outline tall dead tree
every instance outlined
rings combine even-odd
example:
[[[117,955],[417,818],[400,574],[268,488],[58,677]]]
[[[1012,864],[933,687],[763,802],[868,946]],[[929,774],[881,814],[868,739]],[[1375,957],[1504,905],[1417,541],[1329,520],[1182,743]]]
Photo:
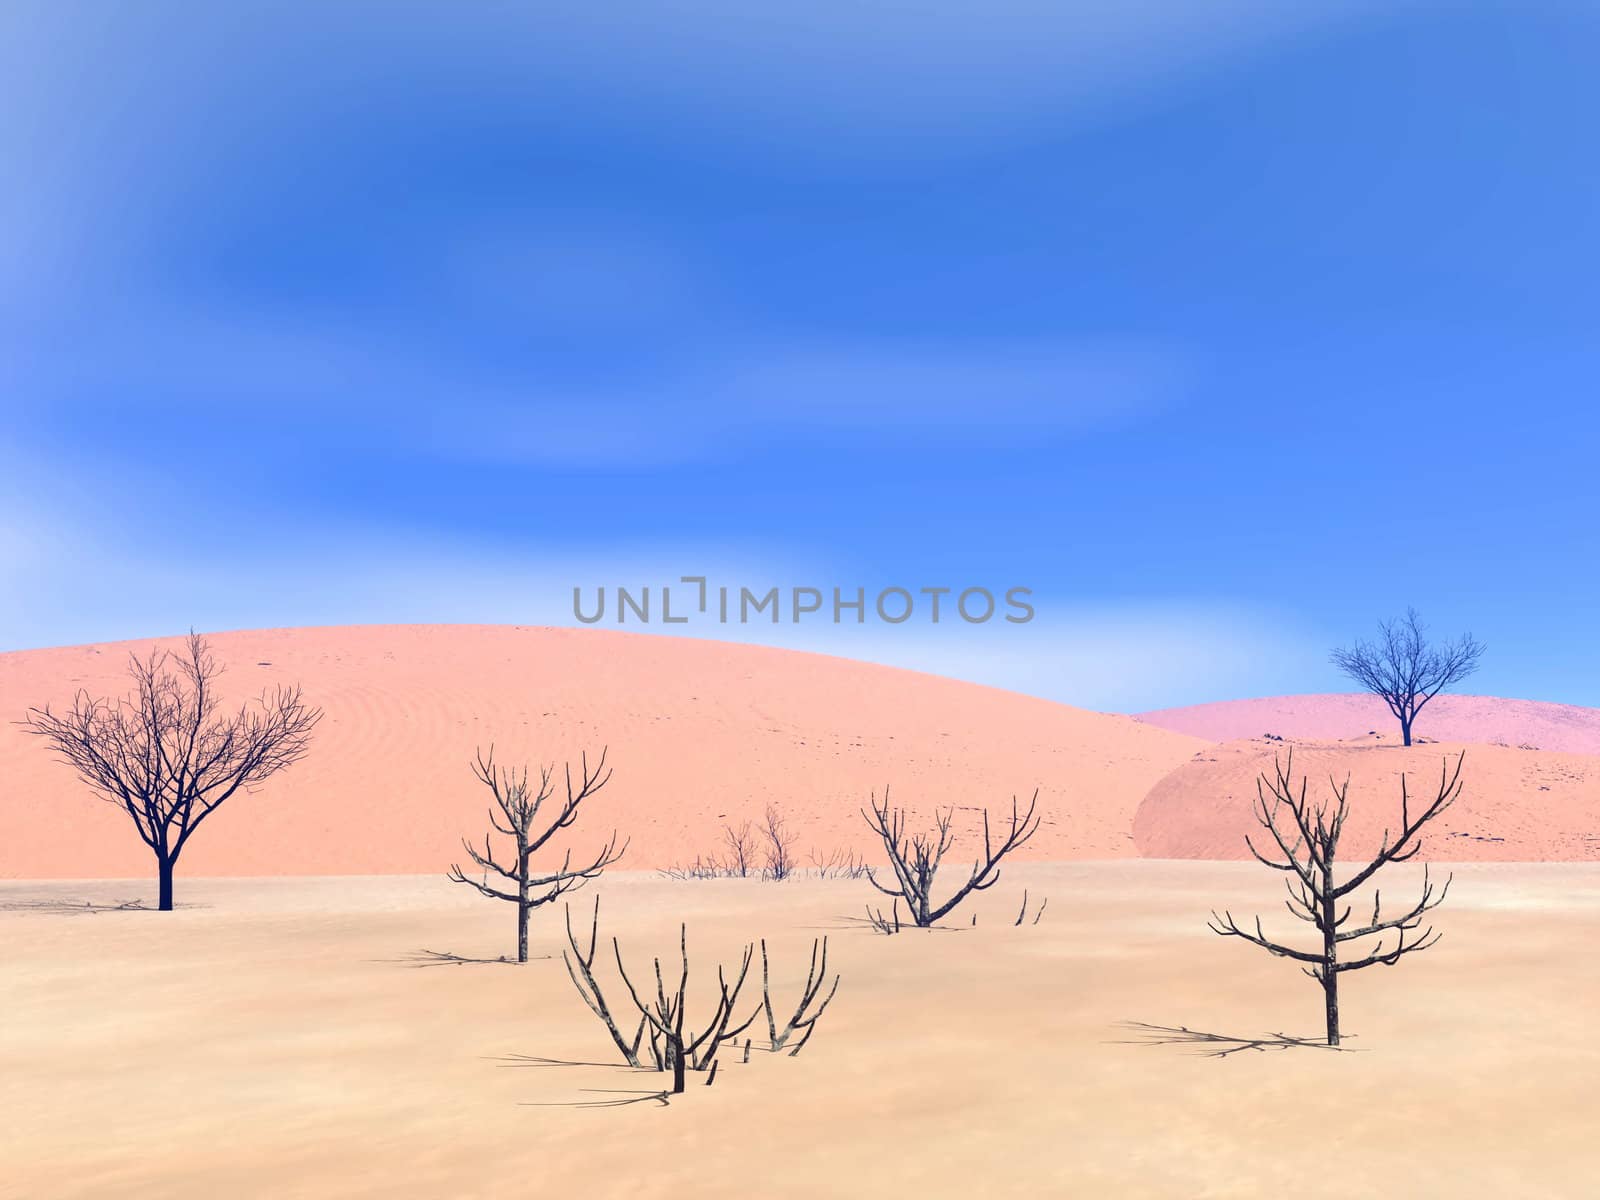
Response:
[[[934,834],[905,835],[905,810],[891,807],[888,788],[881,806],[873,796],[869,810],[862,810],[863,818],[882,843],[898,886],[886,887],[869,867],[866,878],[881,893],[907,903],[913,925],[929,928],[952,911],[971,893],[992,887],[999,879],[999,865],[1003,857],[1027,842],[1038,831],[1039,821],[1035,814],[1038,792],[1033,794],[1026,812],[1021,812],[1014,795],[1006,835],[997,847],[992,840],[988,810],[983,812],[983,850],[967,878],[943,904],[933,902],[932,891],[941,862],[955,841],[952,831],[954,809],[934,809]]]
[[[478,879],[467,877],[459,864],[452,864],[447,878],[474,888],[482,895],[514,904],[517,917],[517,962],[527,962],[530,912],[593,880],[624,855],[626,844],[618,848],[616,832],[593,859],[575,868],[568,849],[559,868],[543,875],[534,871],[531,858],[557,833],[575,823],[581,804],[609,783],[611,772],[606,766],[605,748],[592,771],[585,754],[582,758],[580,781],[575,787],[569,764],[564,767],[565,801],[542,828],[535,828],[541,808],[553,796],[553,766],[540,767],[538,789],[531,788],[527,767],[515,770],[496,767],[492,745],[486,759],[480,749],[472,766],[475,778],[492,792],[495,804],[488,812],[494,831],[513,840],[507,861],[498,859],[486,833],[482,851],[463,838],[463,848],[482,874]]]
[[[1434,696],[1474,672],[1485,649],[1469,632],[1458,639],[1435,646],[1426,641],[1425,627],[1415,609],[1408,609],[1405,618],[1380,623],[1381,636],[1375,644],[1358,640],[1351,649],[1335,649],[1330,656],[1333,664],[1367,691],[1381,698],[1400,724],[1404,745],[1411,746],[1415,717]]]
[[[203,638],[191,632],[180,653],[153,649],[147,657],[130,656],[129,672],[135,690],[118,700],[97,699],[80,689],[67,712],[56,714],[49,706],[30,709],[21,726],[30,733],[45,738],[100,798],[123,810],[157,860],[159,911],[172,910],[174,870],[191,837],[214,812],[241,790],[250,791],[303,757],[322,712],[304,702],[300,688],[280,686],[224,716],[214,684],[223,670]]]
[[[1212,913],[1210,928],[1221,936],[1238,937],[1273,954],[1302,963],[1302,972],[1317,981],[1324,991],[1327,1044],[1340,1044],[1338,981],[1342,974],[1376,965],[1394,966],[1403,956],[1436,945],[1440,937],[1422,918],[1446,899],[1450,878],[1436,891],[1425,864],[1420,899],[1398,915],[1384,917],[1380,890],[1374,889],[1371,918],[1358,927],[1347,927],[1355,905],[1348,898],[1385,866],[1413,858],[1421,849],[1420,831],[1459,797],[1462,753],[1451,770],[1447,760],[1434,799],[1414,814],[1403,774],[1399,834],[1392,839],[1386,827],[1375,855],[1341,881],[1336,871],[1339,843],[1348,814],[1348,777],[1342,786],[1329,779],[1333,802],[1309,803],[1305,776],[1296,792],[1291,782],[1292,750],[1286,764],[1275,759],[1275,779],[1259,776],[1255,817],[1274,842],[1275,855],[1263,855],[1247,835],[1246,844],[1258,862],[1288,875],[1286,907],[1295,917],[1312,925],[1322,939],[1319,949],[1303,950],[1268,939],[1257,916],[1253,931],[1240,928],[1230,912]],[[1357,939],[1376,936],[1379,940],[1353,958],[1341,959],[1341,947]]]

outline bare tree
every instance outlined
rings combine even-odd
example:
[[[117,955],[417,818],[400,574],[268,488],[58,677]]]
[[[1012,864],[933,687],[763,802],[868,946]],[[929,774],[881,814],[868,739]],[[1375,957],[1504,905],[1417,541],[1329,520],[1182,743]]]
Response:
[[[699,1035],[685,1031],[686,1005],[689,971],[685,925],[680,925],[680,950],[681,972],[674,991],[667,993],[659,957],[653,960],[657,992],[654,1001],[643,1001],[625,969],[616,938],[612,942],[619,973],[633,1003],[648,1023],[652,1045],[665,1068],[673,1073],[673,1094],[684,1091],[685,1070],[705,1071],[712,1068],[720,1045],[737,1037],[754,1022],[758,1009],[736,1028],[728,1028],[754,954],[754,945],[745,945],[738,973],[730,984],[720,963],[717,968],[719,996]]]
[[[57,715],[49,706],[29,709],[22,727],[46,739],[99,797],[124,811],[157,860],[160,911],[172,910],[174,870],[191,837],[213,813],[240,790],[251,790],[302,758],[323,712],[304,703],[301,688],[280,686],[228,715],[220,715],[214,681],[223,671],[203,638],[191,632],[181,653],[152,650],[147,657],[129,656],[134,692],[116,701],[93,698],[80,689],[68,711]]]
[[[1027,889],[1025,888],[1017,917],[1013,923],[1014,927],[1022,926],[1027,915],[1029,894]],[[1048,897],[1045,897],[1040,903],[1030,924],[1037,925],[1041,919],[1048,904]]]
[[[755,860],[756,846],[754,832],[750,821],[746,820],[736,829],[730,825],[724,825],[724,840],[728,848],[728,856],[724,865],[726,873],[732,877],[744,878],[749,876]]]
[[[627,972],[616,937],[611,940],[618,972],[640,1021],[630,1040],[623,1035],[594,971],[598,933],[598,902],[596,898],[587,949],[580,946],[571,926],[569,905],[567,915],[568,951],[562,952],[571,980],[588,1007],[605,1026],[613,1043],[630,1066],[673,1072],[672,1093],[683,1093],[687,1071],[706,1072],[708,1086],[715,1079],[718,1052],[723,1045],[739,1038],[762,1012],[766,1013],[771,1051],[783,1050],[797,1032],[802,1036],[790,1049],[791,1058],[806,1044],[838,988],[839,978],[836,974],[829,992],[818,1001],[827,973],[827,939],[813,941],[811,966],[801,997],[781,1031],[777,1025],[771,993],[766,943],[762,938],[762,1000],[744,1022],[734,1025],[734,1016],[755,952],[755,943],[744,945],[739,966],[731,981],[722,965],[717,966],[718,996],[698,1035],[685,1027],[689,969],[686,926],[680,925],[681,971],[670,991],[659,958],[654,959],[655,995],[642,997]],[[745,1062],[749,1057],[750,1041],[745,1043]]]
[[[1005,838],[997,847],[992,843],[988,810],[983,813],[983,854],[975,863],[966,881],[941,905],[932,900],[932,889],[942,859],[953,843],[953,809],[934,809],[935,834],[905,835],[905,811],[891,806],[887,787],[881,806],[873,796],[869,811],[863,810],[863,818],[881,840],[898,886],[886,887],[869,868],[866,879],[883,894],[906,901],[913,925],[929,928],[953,910],[971,893],[992,887],[999,879],[998,867],[1004,856],[1029,841],[1040,825],[1036,815],[1037,789],[1025,813],[1020,813],[1015,795]],[[897,915],[893,927],[899,929]]]
[[[1374,890],[1371,918],[1359,927],[1346,928],[1354,906],[1346,899],[1386,865],[1411,860],[1421,849],[1420,833],[1426,824],[1452,805],[1460,793],[1461,754],[1452,770],[1446,761],[1435,798],[1414,815],[1403,775],[1399,835],[1392,840],[1386,827],[1376,854],[1343,882],[1336,879],[1337,852],[1348,812],[1348,777],[1342,786],[1330,781],[1333,803],[1309,804],[1304,776],[1297,793],[1291,784],[1292,750],[1286,764],[1275,761],[1275,779],[1259,778],[1255,817],[1277,848],[1273,858],[1260,853],[1247,835],[1246,844],[1257,861],[1288,875],[1286,908],[1296,917],[1313,925],[1322,938],[1316,950],[1302,950],[1268,939],[1257,916],[1253,931],[1239,928],[1230,912],[1213,913],[1209,928],[1223,936],[1238,937],[1273,954],[1306,964],[1301,970],[1320,984],[1324,992],[1327,1043],[1336,1047],[1340,1041],[1338,982],[1341,974],[1379,964],[1394,966],[1404,955],[1435,946],[1440,938],[1429,925],[1418,934],[1425,915],[1444,901],[1450,880],[1436,891],[1425,864],[1420,899],[1399,915],[1384,917],[1380,891]],[[1345,943],[1374,935],[1378,941],[1356,957],[1342,961],[1339,950]]]
[[[854,851],[837,849],[824,856],[814,849],[808,855],[815,876],[820,879],[858,879],[864,877],[867,871],[867,866]]]
[[[640,1052],[648,1019],[642,1015],[631,1041],[624,1038],[604,997],[594,973],[598,931],[598,916],[599,900],[598,895],[595,900],[587,951],[580,947],[572,929],[569,904],[564,906],[567,936],[571,954],[563,950],[563,960],[575,987],[589,1008],[606,1027],[614,1044],[630,1067],[643,1067]],[[653,1064],[658,1071],[663,1068],[659,1050],[659,1040],[652,1039]]]
[[[657,869],[657,875],[663,878],[678,881],[706,880],[726,877],[729,873],[729,867],[714,856],[697,856],[692,862],[685,864],[680,863]]]
[[[887,936],[891,936],[900,932],[902,927],[898,911],[899,900],[895,899],[891,906],[891,914],[887,917],[881,912],[881,907],[875,910],[871,905],[866,906],[867,922],[872,929]]]
[[[808,976],[799,1001],[781,1031],[777,1027],[771,998],[768,958],[765,939],[761,940],[763,1003],[769,1034],[769,1046],[774,1053],[782,1050],[794,1034],[803,1031],[802,1036],[790,1051],[790,1057],[796,1056],[813,1034],[815,1025],[836,993],[840,978],[837,973],[827,995],[817,1002],[827,975],[827,941],[826,936],[820,940],[814,939]]]
[[[1405,618],[1380,623],[1381,637],[1375,644],[1358,640],[1352,649],[1334,649],[1330,661],[1369,692],[1381,698],[1400,723],[1404,745],[1411,746],[1415,717],[1434,696],[1474,672],[1485,649],[1469,632],[1457,640],[1434,646],[1425,639],[1425,628],[1414,608],[1408,608]]]
[[[509,861],[498,860],[486,833],[482,851],[463,838],[463,845],[472,862],[482,871],[481,879],[468,878],[458,864],[452,864],[447,878],[472,887],[485,896],[514,904],[517,912],[518,963],[527,962],[530,912],[585,884],[622,857],[627,845],[618,848],[616,832],[593,859],[575,868],[568,849],[559,868],[546,874],[535,874],[531,859],[557,832],[572,825],[583,802],[603,788],[611,777],[604,748],[592,771],[585,755],[581,759],[581,779],[575,788],[569,765],[564,768],[565,802],[541,830],[534,827],[543,804],[553,796],[553,766],[541,767],[538,789],[531,788],[526,767],[516,770],[496,767],[492,745],[486,759],[480,748],[472,765],[474,776],[493,793],[495,804],[488,814],[494,831],[514,841]]]
[[[765,811],[761,834],[766,843],[766,861],[763,873],[765,878],[775,881],[786,881],[794,871],[793,845],[795,839],[788,829],[786,820],[776,806],[768,805]]]

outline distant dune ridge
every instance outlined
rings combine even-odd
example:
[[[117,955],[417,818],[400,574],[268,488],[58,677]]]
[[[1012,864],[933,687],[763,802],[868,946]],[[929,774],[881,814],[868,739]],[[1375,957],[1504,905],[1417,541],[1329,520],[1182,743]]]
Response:
[[[722,824],[758,818],[768,802],[780,805],[798,836],[797,856],[873,849],[858,810],[884,784],[923,821],[936,803],[958,805],[958,831],[970,838],[982,806],[997,814],[1038,786],[1043,827],[1018,857],[1051,860],[1153,857],[1240,859],[1256,774],[1288,745],[1261,735],[1301,740],[1294,768],[1325,788],[1327,774],[1353,774],[1351,838],[1358,843],[1396,812],[1401,768],[1418,790],[1435,784],[1441,757],[1468,749],[1463,798],[1426,845],[1426,858],[1526,861],[1600,859],[1600,711],[1532,702],[1439,696],[1418,721],[1421,744],[1404,751],[1381,703],[1366,697],[1316,696],[1233,702],[1127,716],[1097,713],[986,687],[852,660],[741,644],[611,631],[492,626],[399,626],[264,630],[211,635],[225,696],[236,701],[280,682],[298,683],[327,714],[307,758],[254,794],[235,797],[193,840],[177,870],[184,875],[440,873],[461,856],[459,838],[483,836],[488,796],[467,769],[475,748],[494,742],[501,763],[560,761],[608,746],[615,780],[586,806],[568,841],[577,857],[599,847],[614,827],[632,841],[622,869],[659,868],[718,851]],[[128,653],[179,645],[176,638],[0,654],[0,878],[145,878],[154,867],[126,817],[91,795],[73,773],[15,724],[30,704],[65,704],[80,686],[101,697],[126,694]],[[951,852],[953,870],[970,862],[971,841]]]
[[[195,836],[177,871],[186,876],[443,872],[461,856],[460,836],[482,837],[489,797],[467,768],[476,746],[494,742],[501,763],[557,761],[608,745],[615,778],[564,835],[578,857],[600,846],[613,826],[632,841],[622,869],[657,868],[719,850],[722,823],[758,818],[767,802],[779,803],[798,836],[797,856],[871,846],[859,811],[872,791],[892,784],[894,799],[925,817],[935,803],[963,806],[957,826],[970,832],[978,807],[999,809],[1039,788],[1043,828],[1020,857],[1050,859],[1131,857],[1133,812],[1151,786],[1205,745],[1198,739],[1133,721],[966,683],[838,658],[746,645],[613,631],[481,626],[404,626],[268,630],[210,635],[209,642],[227,670],[218,683],[229,698],[244,698],[278,682],[298,682],[326,713],[307,758],[251,795],[236,796]],[[41,742],[13,724],[30,704],[65,703],[80,686],[97,695],[124,695],[128,654],[180,642],[180,638],[0,654],[0,877],[143,877],[154,868],[125,815],[93,797]],[[969,856],[959,845],[951,860],[961,870]]]
[[[1330,741],[1363,738],[1374,731],[1386,744],[1400,742],[1399,724],[1378,697],[1362,694],[1319,694],[1229,701],[1136,713],[1138,721],[1216,742],[1273,734],[1284,738]],[[1527,746],[1541,750],[1600,756],[1600,709],[1527,700],[1461,695],[1438,695],[1423,708],[1413,733],[1418,737],[1437,741]]]
[[[1332,781],[1348,781],[1350,814],[1343,845],[1350,857],[1375,850],[1383,831],[1399,829],[1402,772],[1407,778],[1412,814],[1427,806],[1439,790],[1441,769],[1465,752],[1460,798],[1428,826],[1422,858],[1458,861],[1563,861],[1600,859],[1600,757],[1455,742],[1431,743],[1402,747],[1367,738],[1349,742],[1280,742],[1262,738],[1228,742],[1207,749],[1157,783],[1139,806],[1132,825],[1137,852],[1146,857],[1193,859],[1248,859],[1247,832],[1264,853],[1274,849],[1269,836],[1256,823],[1253,813],[1259,775],[1274,771],[1274,758],[1293,750],[1292,780],[1306,779],[1310,800],[1332,799]]]

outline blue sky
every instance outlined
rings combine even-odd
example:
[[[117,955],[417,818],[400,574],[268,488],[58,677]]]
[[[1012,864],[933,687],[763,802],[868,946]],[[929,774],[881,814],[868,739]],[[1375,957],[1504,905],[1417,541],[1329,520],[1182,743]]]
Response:
[[[1440,633],[1471,630],[1491,648],[1472,691],[1600,705],[1600,639],[1596,639],[1600,268],[1600,12],[1592,5],[1237,1],[732,4],[606,5],[7,4],[0,12],[0,406],[0,649],[239,627],[404,621],[570,623],[573,586],[665,584],[687,573],[734,585],[1032,587],[1038,616],[1028,625],[698,626],[689,630],[895,662],[1112,710],[1341,687],[1326,652],[1414,603]]]

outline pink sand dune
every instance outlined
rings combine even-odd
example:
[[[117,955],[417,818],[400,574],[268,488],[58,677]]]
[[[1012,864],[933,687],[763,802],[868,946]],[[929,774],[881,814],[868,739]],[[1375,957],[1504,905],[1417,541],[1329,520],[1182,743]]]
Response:
[[[1385,743],[1400,741],[1398,725],[1381,700],[1371,695],[1323,694],[1228,701],[1144,712],[1135,717],[1141,722],[1217,742],[1274,734],[1284,738],[1332,741],[1362,738],[1375,731]],[[1475,696],[1439,695],[1426,705],[1418,718],[1413,735],[1435,741],[1525,746],[1562,753],[1600,755],[1600,709],[1534,701]]]
[[[608,745],[615,776],[569,833],[575,856],[599,847],[614,826],[632,840],[623,868],[656,868],[717,850],[722,824],[757,818],[769,802],[780,805],[798,834],[800,855],[871,845],[858,813],[871,792],[892,784],[895,799],[925,815],[933,804],[963,805],[960,819],[969,829],[981,805],[995,809],[1038,788],[1044,825],[1026,855],[1040,860],[1132,856],[1131,818],[1148,788],[1205,745],[1195,738],[1135,721],[942,678],[842,659],[745,645],[594,630],[464,626],[401,626],[250,631],[214,635],[211,647],[227,667],[223,689],[241,699],[277,682],[298,682],[327,713],[308,758],[254,794],[235,797],[196,835],[179,867],[180,876],[443,872],[460,854],[459,837],[484,833],[486,794],[467,770],[476,746],[496,743],[501,761],[557,761]],[[30,704],[65,703],[80,686],[97,695],[123,695],[128,654],[153,645],[145,641],[0,654],[0,877],[123,877],[149,874],[150,860],[124,815],[92,797],[42,742],[12,724]]]
[[[1330,798],[1330,779],[1349,782],[1349,818],[1343,842],[1348,856],[1374,849],[1384,830],[1398,829],[1402,775],[1406,776],[1414,812],[1437,794],[1442,768],[1464,752],[1459,799],[1428,826],[1421,858],[1457,861],[1600,861],[1600,757],[1486,745],[1443,742],[1402,747],[1367,738],[1356,742],[1293,742],[1292,780],[1306,779],[1312,801]],[[1275,757],[1286,755],[1292,744],[1260,738],[1228,742],[1208,748],[1158,782],[1139,806],[1133,824],[1134,840],[1141,855],[1163,858],[1248,859],[1246,833],[1265,853],[1273,844],[1253,819],[1258,775],[1273,773]]]

